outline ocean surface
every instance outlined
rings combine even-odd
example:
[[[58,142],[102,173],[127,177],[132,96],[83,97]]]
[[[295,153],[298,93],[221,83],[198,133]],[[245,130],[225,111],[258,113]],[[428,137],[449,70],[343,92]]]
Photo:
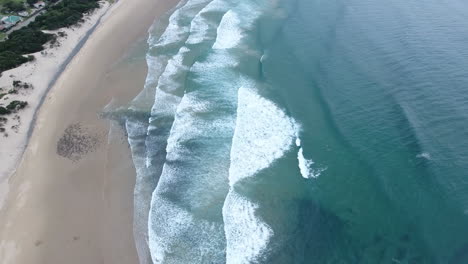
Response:
[[[125,116],[125,124],[136,170],[134,235],[141,263],[226,263],[231,264],[254,263],[282,264],[297,263],[323,264],[426,263],[468,264],[468,2],[461,0],[422,1],[410,0],[183,0],[166,16],[156,21],[150,31],[147,56],[148,76],[142,91],[121,114]]]

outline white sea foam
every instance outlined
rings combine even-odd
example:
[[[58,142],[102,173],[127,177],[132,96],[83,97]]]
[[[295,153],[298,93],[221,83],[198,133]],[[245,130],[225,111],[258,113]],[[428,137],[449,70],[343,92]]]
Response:
[[[295,125],[294,121],[272,102],[260,96],[247,84],[236,94],[238,72],[229,70],[240,65],[236,55],[220,49],[230,49],[241,43],[243,31],[254,25],[254,18],[260,14],[249,2],[238,3],[235,8],[243,8],[247,17],[237,17],[233,10],[223,15],[220,25],[211,20],[216,6],[216,12],[228,9],[229,4],[224,2],[224,6],[215,5],[215,0],[202,9],[202,5],[209,2],[201,0],[192,5],[188,3],[177,11],[157,45],[162,50],[169,44],[170,52],[178,52],[169,62],[159,80],[151,120],[157,126],[158,116],[175,115],[166,148],[167,154],[160,180],[152,197],[148,227],[153,263],[251,263],[256,261],[266,249],[273,231],[257,214],[259,206],[231,189],[228,195],[228,177],[231,188],[240,180],[254,175],[261,170],[269,166],[293,146]],[[198,52],[207,52],[195,44],[204,42],[211,37],[217,37],[213,49],[207,58],[201,59]],[[224,228],[220,216],[222,197],[226,197],[223,208]],[[240,101],[237,109],[237,126],[234,117],[237,96]],[[173,43],[182,40],[187,38],[183,48]],[[186,26],[188,17],[193,17],[190,27]],[[230,168],[227,158],[231,150]],[[185,75],[188,71],[192,72],[187,80]],[[226,247],[227,260],[222,250]],[[188,82],[191,89],[184,90]],[[232,136],[235,126],[237,135]]]
[[[151,255],[154,263],[165,263],[166,254],[171,251],[172,238],[174,234],[182,231],[181,228],[192,222],[192,215],[180,209],[174,205],[163,199],[161,199],[157,196],[153,196],[152,207],[149,216],[149,246],[151,249]],[[164,211],[164,214],[159,212]]]
[[[161,72],[163,72],[165,64],[165,61],[158,57],[147,54],[146,56],[146,60],[148,71],[148,73],[146,77],[146,83],[153,83],[157,82]]]
[[[236,46],[240,43],[242,36],[242,32],[240,26],[240,21],[236,13],[231,10],[229,10],[223,17],[219,26],[217,30],[217,36],[216,41],[213,46],[213,49],[227,49],[232,48]]]
[[[152,46],[163,46],[168,44],[169,43],[174,43],[176,40],[184,38],[185,33],[188,32],[188,28],[182,27],[179,26],[178,22],[181,18],[180,19],[181,13],[182,15],[181,9],[177,9],[174,13],[169,19],[169,23],[165,31],[158,40],[158,41],[153,44]]]
[[[152,109],[152,116],[168,115],[174,115],[175,109],[179,103],[185,89],[185,79],[190,69],[195,61],[203,50],[199,49],[188,48],[187,44],[196,44],[216,38],[214,33],[216,26],[209,19],[205,18],[206,13],[221,12],[229,6],[219,0],[215,0],[210,2],[197,13],[190,23],[190,29],[185,33],[189,34],[188,38],[183,45],[178,51],[178,53],[169,60],[165,69],[158,81],[155,103]],[[177,17],[187,17],[186,11],[182,10]],[[201,3],[206,3],[206,1],[198,1]],[[152,121],[156,118],[152,117]]]
[[[223,211],[224,222],[227,224],[225,228],[227,243],[227,254],[226,259],[228,264],[234,264],[255,263],[258,257],[267,247],[269,239],[273,234],[273,230],[267,225],[259,220],[255,214],[258,207],[257,205],[239,195],[235,191],[231,191],[226,199]]]
[[[190,36],[186,43],[189,44],[195,44],[204,42],[213,39],[215,36],[215,32],[216,26],[211,18],[215,12],[224,13],[228,10],[229,6],[225,1],[221,0],[213,0],[197,14],[191,23]]]
[[[148,126],[146,140],[144,131],[139,130],[138,138],[134,139],[130,135],[134,132],[129,131],[129,141],[132,148],[135,166],[137,170],[137,176],[135,188],[135,208],[134,233],[138,253],[141,263],[150,263],[148,243],[148,217],[152,192],[156,186],[160,171],[157,167],[161,168],[163,160],[159,155],[164,152],[166,139],[164,135],[158,134],[171,124],[157,122],[158,117],[162,117],[173,116],[177,105],[180,99],[175,93],[183,88],[183,80],[185,76],[180,73],[187,70],[191,63],[184,61],[187,49],[182,48],[189,34],[189,22],[209,0],[180,1],[177,9],[170,17],[165,31],[159,37],[157,33],[148,40],[150,49],[147,55],[148,73],[144,90],[132,102],[131,109],[138,111],[147,111],[153,106],[150,122],[156,121]],[[158,110],[154,111],[155,105],[159,106]],[[129,122],[126,127],[132,130]],[[161,85],[165,87],[165,91],[161,89]],[[160,89],[156,89],[160,83]],[[173,57],[174,53],[178,53]]]
[[[234,120],[217,116],[214,120],[203,115],[207,112],[213,113],[216,109],[211,102],[202,100],[204,93],[196,90],[186,93],[179,105],[167,144],[167,155],[160,181],[153,195],[152,206],[149,224],[150,232],[150,246],[154,263],[222,263],[224,259],[225,237],[221,218],[222,198],[226,196],[228,188],[227,180],[229,144],[220,144],[224,137],[231,138],[223,135],[234,128]]]
[[[235,98],[229,98],[232,93],[229,89],[237,90],[231,85],[232,79],[227,78],[236,75],[225,73],[229,68],[224,64],[211,61],[211,56],[190,68],[191,74],[189,79],[185,80],[183,85],[189,85],[190,89],[186,91],[177,106],[166,149],[167,155],[159,183],[153,195],[151,214],[149,220],[150,236],[150,245],[154,263],[222,263],[225,259],[224,249],[226,241],[221,214],[224,198],[228,191],[229,150],[235,123],[234,115],[236,104]],[[210,71],[200,72],[208,67]],[[154,107],[155,112],[160,108]]]
[[[147,122],[144,120],[138,120],[130,119],[126,121],[126,128],[128,135],[128,141],[131,148],[133,161],[136,171],[137,177],[136,175],[134,190],[134,218],[133,225],[135,244],[140,262],[142,264],[146,264],[151,263],[149,250],[147,242],[147,218],[149,211],[149,205],[150,195],[153,190],[152,186],[149,186],[146,181],[146,168],[145,163],[146,155],[146,149],[144,145],[146,130]],[[147,191],[146,189],[151,189]]]
[[[197,115],[215,111],[220,107],[208,101],[199,101],[203,93],[202,91],[193,91],[185,95],[179,105],[177,111],[177,120],[182,120],[184,121],[175,122],[173,127],[171,130],[171,136],[168,140],[167,150],[168,158],[175,154],[179,154],[180,143],[188,141],[195,138],[220,137],[228,136],[234,128],[234,119],[230,116],[220,116],[215,119],[211,119],[197,118]]]
[[[243,179],[254,176],[260,171],[268,167],[277,159],[281,158],[292,146],[295,139],[295,121],[289,117],[275,104],[257,94],[252,85],[247,82],[245,86],[241,87],[238,92],[238,102],[236,128],[232,142],[231,155],[231,163],[229,172],[230,192],[226,198],[223,210],[224,226],[227,240],[226,259],[227,264],[248,263],[255,263],[261,256],[266,248],[274,231],[256,215],[258,206],[237,193],[233,187]]]
[[[152,114],[157,111],[168,111],[164,107],[160,106],[161,103],[166,104],[163,106],[172,106],[173,104],[168,105],[164,99],[168,99],[166,95],[171,94],[171,97],[176,96],[177,93],[182,95],[184,86],[184,79],[188,70],[188,66],[184,64],[184,55],[190,51],[184,47],[182,47],[177,54],[168,61],[164,71],[159,78],[156,90],[155,99],[155,103],[152,109]],[[158,96],[162,96],[164,98],[158,98]],[[159,94],[162,90],[163,94]],[[168,110],[172,113],[174,111]],[[179,98],[180,101],[180,95]]]
[[[297,158],[298,160],[298,164],[302,177],[306,179],[314,178],[318,178],[320,175],[326,168],[313,168],[314,162],[314,161],[310,159],[305,159],[303,151],[304,153],[303,147],[301,147],[301,141],[299,137],[297,137],[296,140],[296,146],[299,147]]]
[[[211,263],[221,263],[224,255],[222,249],[224,246],[223,240],[220,240],[217,234],[222,233],[222,226],[196,217],[185,208],[181,207],[177,204],[162,196],[153,196],[152,205],[149,218],[149,236],[150,238],[149,242],[153,263],[206,263],[205,260],[209,259]],[[213,256],[212,252],[218,252],[217,256]]]
[[[427,160],[431,160],[432,158],[430,154],[431,153],[425,152],[423,152],[415,156],[418,158],[423,158]]]
[[[321,173],[325,169],[321,168],[317,169],[313,169],[314,162],[310,159],[306,159],[303,154],[303,148],[301,147],[298,152],[298,163],[299,167],[302,177],[307,179],[319,177]]]
[[[177,105],[180,101],[182,97],[169,93],[168,93],[162,90],[157,90],[156,92],[155,99],[155,103],[152,108],[152,115],[150,119],[150,122],[152,122],[163,115],[166,116],[173,116]]]
[[[206,39],[209,32],[210,28],[206,20],[199,13],[194,19],[191,23],[190,31],[191,33],[189,37],[186,42],[188,44],[193,44],[202,43]]]
[[[295,139],[295,121],[289,117],[279,108],[272,102],[258,95],[252,88],[244,86],[239,89],[238,94],[238,107],[236,128],[232,144],[231,157],[230,180],[231,186],[242,179],[253,176],[261,170],[266,168],[277,159],[283,156],[286,151],[290,149]]]
[[[190,51],[185,47],[181,47],[176,55],[171,58],[168,62],[163,75],[160,77],[165,77],[162,79],[160,78],[160,86],[162,81],[170,82],[171,84],[171,81],[167,81],[166,79],[176,79],[180,71],[184,71],[188,69],[188,65],[184,65],[184,59],[185,55]],[[166,83],[163,84],[167,85]]]
[[[164,46],[186,39],[190,30],[190,26],[181,26],[184,20],[188,20],[191,21],[199,12],[202,8],[210,2],[210,0],[189,0],[182,6],[176,9],[169,19],[169,23],[166,29],[157,42],[150,46],[158,46]]]
[[[145,151],[143,147],[143,150],[139,143],[142,139],[142,135],[145,135],[146,127],[147,123],[140,122],[137,120],[127,120],[125,124],[128,136],[127,138],[132,151],[133,164],[134,162],[137,172],[143,168],[144,168],[145,161],[146,157],[145,156]]]

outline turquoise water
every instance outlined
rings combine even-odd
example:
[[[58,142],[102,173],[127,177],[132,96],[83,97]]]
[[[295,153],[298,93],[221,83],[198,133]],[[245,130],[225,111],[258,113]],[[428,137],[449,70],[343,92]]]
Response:
[[[126,124],[137,173],[135,193],[135,238],[141,263],[441,263],[460,264],[468,262],[468,134],[468,4],[460,0],[429,2],[420,1],[320,0],[188,0],[182,2],[165,17],[157,21],[151,30],[147,58],[149,71],[145,87],[128,109]]]

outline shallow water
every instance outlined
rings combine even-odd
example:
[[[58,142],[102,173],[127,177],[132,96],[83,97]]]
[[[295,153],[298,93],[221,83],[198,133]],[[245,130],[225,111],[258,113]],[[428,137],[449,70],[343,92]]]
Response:
[[[147,58],[149,69],[146,85],[124,115],[138,175],[135,193],[135,236],[141,263],[468,263],[468,177],[468,140],[467,84],[468,3],[458,0],[448,0],[439,2],[347,0],[263,0],[255,1],[229,0],[188,0],[182,2],[166,17],[156,22],[150,32]]]

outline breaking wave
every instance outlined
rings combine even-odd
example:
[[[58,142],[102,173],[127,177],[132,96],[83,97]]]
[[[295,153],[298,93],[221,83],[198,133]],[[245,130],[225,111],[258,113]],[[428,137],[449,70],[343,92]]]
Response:
[[[466,143],[466,76],[461,71],[466,65],[465,43],[458,38],[449,38],[451,30],[461,30],[453,36],[462,35],[465,15],[449,16],[443,12],[465,9],[433,2],[422,3],[397,0],[389,3],[371,1],[243,0],[183,0],[166,16],[156,22],[150,31],[147,56],[148,74],[142,91],[122,113],[137,174],[134,196],[134,235],[140,262],[144,264],[167,263],[397,263],[462,263],[465,259],[467,226]],[[412,15],[412,9],[420,11],[417,16]]]

